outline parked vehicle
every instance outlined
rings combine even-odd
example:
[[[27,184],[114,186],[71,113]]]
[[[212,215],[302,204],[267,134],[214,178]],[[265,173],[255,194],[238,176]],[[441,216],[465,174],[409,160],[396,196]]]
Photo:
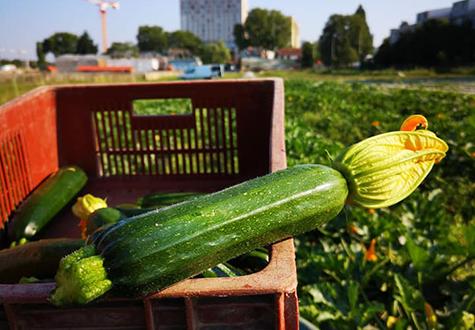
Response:
[[[211,79],[221,77],[223,77],[224,73],[224,66],[216,64],[217,65],[206,65],[196,66],[188,69],[184,71],[184,74],[180,78],[185,80],[206,79]]]

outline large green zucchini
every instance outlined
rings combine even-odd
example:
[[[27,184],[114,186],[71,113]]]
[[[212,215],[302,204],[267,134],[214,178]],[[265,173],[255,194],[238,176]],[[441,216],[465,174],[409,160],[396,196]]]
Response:
[[[18,240],[22,238],[31,238],[38,232],[60,212],[84,186],[87,181],[87,177],[83,170],[74,166],[59,169],[58,171],[49,177],[35,189],[27,199],[21,204],[12,221],[10,236],[12,240]]]
[[[228,189],[165,209],[152,212],[121,222],[104,232],[95,243],[97,251],[104,259],[104,264],[109,277],[118,290],[135,294],[144,294],[161,289],[255,248],[308,231],[335,217],[343,207],[348,193],[346,181],[340,173],[330,168],[317,165],[306,165],[293,168],[246,182]]]
[[[346,181],[339,172],[331,168],[319,165],[301,165],[245,182],[221,191],[168,207],[123,220],[94,236],[91,246],[95,246],[96,253],[104,260],[104,266],[108,279],[112,282],[114,289],[122,294],[141,295],[165,288],[176,282],[198,274],[220,263],[262,246],[314,229],[337,215],[343,207],[348,193]],[[69,301],[62,289],[57,291],[52,300],[55,304],[62,304]],[[74,261],[93,255],[94,251],[90,247],[88,251],[73,257]],[[59,287],[68,285],[61,272],[56,276]],[[78,275],[87,268],[85,260],[78,269]],[[104,273],[98,272],[97,282],[103,281]],[[93,259],[96,268],[98,260],[96,255]],[[70,273],[64,277],[73,278]]]

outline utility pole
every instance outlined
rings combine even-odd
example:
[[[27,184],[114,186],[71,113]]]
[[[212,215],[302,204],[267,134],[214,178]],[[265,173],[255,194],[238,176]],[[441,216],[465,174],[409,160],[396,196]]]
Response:
[[[118,1],[104,0],[88,0],[88,2],[98,6],[101,18],[102,41],[102,53],[106,53],[108,49],[107,26],[107,10],[111,8],[114,9],[119,9],[120,5]]]

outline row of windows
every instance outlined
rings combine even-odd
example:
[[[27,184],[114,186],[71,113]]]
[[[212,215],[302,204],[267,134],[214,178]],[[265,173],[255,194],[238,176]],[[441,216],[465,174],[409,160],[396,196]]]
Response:
[[[181,11],[208,11],[212,9],[214,9],[220,11],[240,11],[242,7],[243,9],[243,5],[240,1],[237,3],[219,3],[221,2],[215,3],[190,3],[182,2],[182,3],[181,7],[180,5]]]
[[[195,34],[205,41],[218,40],[232,40],[234,39],[233,35],[232,30],[228,29],[217,29],[213,27],[208,25],[202,26],[193,25],[185,27],[185,29]]]

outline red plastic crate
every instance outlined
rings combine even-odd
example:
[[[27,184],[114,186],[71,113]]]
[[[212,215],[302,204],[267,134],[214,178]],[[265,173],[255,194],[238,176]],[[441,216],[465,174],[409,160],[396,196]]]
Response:
[[[111,205],[132,200],[151,192],[162,191],[215,191],[242,181],[285,168],[284,115],[283,82],[279,79],[232,80],[135,84],[68,86],[39,88],[0,107],[0,223],[6,222],[15,208],[40,182],[61,166],[74,164],[84,168],[90,179],[84,191],[107,198]],[[270,264],[258,273],[234,278],[204,279],[187,279],[141,300],[111,298],[103,299],[84,307],[57,309],[45,300],[55,283],[21,285],[0,285],[0,300],[5,312],[0,312],[0,329],[8,323],[11,329],[288,329],[298,329],[298,302],[296,294],[296,271],[292,238],[272,245]],[[188,114],[143,116],[134,114],[133,102],[137,100],[183,98],[191,101],[192,110]],[[44,230],[43,237],[79,237],[78,221],[66,210]]]

